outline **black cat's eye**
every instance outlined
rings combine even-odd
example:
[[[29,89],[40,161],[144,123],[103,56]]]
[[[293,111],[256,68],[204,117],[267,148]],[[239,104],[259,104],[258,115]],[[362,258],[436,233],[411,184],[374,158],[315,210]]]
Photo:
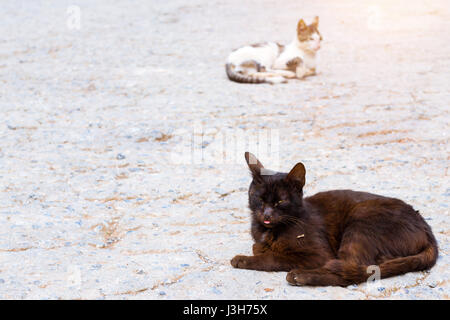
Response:
[[[285,202],[285,200],[280,200],[276,203],[275,203],[274,207],[275,205],[275,207]]]

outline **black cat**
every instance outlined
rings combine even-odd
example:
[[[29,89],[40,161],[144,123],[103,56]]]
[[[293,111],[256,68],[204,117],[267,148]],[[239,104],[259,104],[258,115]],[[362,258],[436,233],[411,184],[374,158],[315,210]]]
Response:
[[[302,190],[305,183],[305,166],[300,162],[288,173],[275,172],[271,174],[265,174],[263,165],[251,154],[246,152],[245,157],[253,177],[249,190],[249,206],[251,210],[251,233],[255,242],[253,246],[253,256],[236,255],[231,261],[232,267],[265,271],[288,271],[287,280],[292,285],[333,286],[345,286],[366,281],[371,274],[367,266],[375,265],[379,267],[381,279],[410,272],[430,269],[435,263],[438,256],[437,242],[429,226],[417,211],[401,200],[368,193],[348,190],[337,190],[322,192],[304,199]]]

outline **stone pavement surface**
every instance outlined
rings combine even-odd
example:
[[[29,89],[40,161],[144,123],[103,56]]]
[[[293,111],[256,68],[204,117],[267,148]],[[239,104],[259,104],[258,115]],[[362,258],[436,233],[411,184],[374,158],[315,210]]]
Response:
[[[448,0],[424,1],[239,1],[235,0],[151,1],[69,1],[10,1],[1,2],[0,20],[0,298],[5,299],[357,299],[446,299],[450,298],[449,271],[449,159],[450,41],[450,6]],[[420,272],[346,288],[289,286],[285,280],[286,273],[268,273],[233,269],[228,262],[235,254],[251,254],[247,193],[250,177],[242,154],[244,139],[268,168],[285,171],[301,160],[307,167],[306,195],[330,189],[355,189],[401,198],[421,212],[439,240],[440,258],[431,272]],[[242,85],[227,81],[223,64],[229,51],[244,44],[272,40],[286,43],[292,39],[299,17],[310,19],[320,15],[320,30],[324,38],[316,77],[281,85]],[[263,150],[270,138],[271,150]]]

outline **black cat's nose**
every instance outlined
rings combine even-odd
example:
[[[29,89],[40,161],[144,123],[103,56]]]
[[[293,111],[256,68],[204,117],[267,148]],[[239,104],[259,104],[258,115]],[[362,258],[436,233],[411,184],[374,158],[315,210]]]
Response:
[[[265,208],[264,207],[264,211],[263,214],[265,218],[269,218],[271,217],[273,213],[273,209],[269,207]]]

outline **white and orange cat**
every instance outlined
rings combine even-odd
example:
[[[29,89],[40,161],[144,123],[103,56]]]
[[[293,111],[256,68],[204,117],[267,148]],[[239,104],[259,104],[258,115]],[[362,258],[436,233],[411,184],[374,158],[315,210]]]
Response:
[[[316,16],[311,24],[307,25],[302,18],[298,23],[296,36],[288,45],[284,46],[274,42],[270,42],[245,46],[235,50],[228,56],[226,67],[226,72],[229,79],[236,82],[243,83],[282,83],[294,78],[301,79],[316,74],[316,53],[320,48],[320,44],[322,37],[318,30],[319,18]]]

